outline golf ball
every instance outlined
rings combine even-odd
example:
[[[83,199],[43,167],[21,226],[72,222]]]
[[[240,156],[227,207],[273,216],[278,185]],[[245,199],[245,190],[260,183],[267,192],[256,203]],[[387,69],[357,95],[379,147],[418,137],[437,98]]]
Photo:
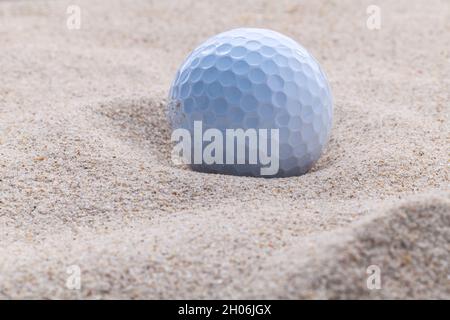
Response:
[[[327,78],[315,58],[304,48],[292,39],[277,32],[265,29],[247,28],[239,28],[213,36],[198,47],[188,56],[177,72],[169,93],[168,116],[173,129],[182,129],[189,133],[193,143],[187,146],[188,162],[194,170],[208,172],[249,176],[282,177],[305,174],[319,158],[328,140],[332,124],[332,97]],[[231,144],[225,139],[234,137],[227,130],[243,129],[237,133],[248,133],[241,139],[235,138]],[[270,161],[276,162],[275,169],[264,175],[261,169],[270,166],[267,158],[270,154]],[[211,152],[212,147],[207,147],[214,141],[217,150],[212,151],[213,161],[203,158],[204,153]],[[216,129],[207,134],[207,129]],[[200,137],[193,137],[201,131]],[[248,129],[257,130],[251,133]],[[239,154],[239,150],[246,152]]]

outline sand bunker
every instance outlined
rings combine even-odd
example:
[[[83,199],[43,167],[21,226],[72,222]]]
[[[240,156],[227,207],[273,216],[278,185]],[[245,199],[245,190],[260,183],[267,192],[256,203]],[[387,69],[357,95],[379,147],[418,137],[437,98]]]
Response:
[[[151,2],[135,0],[124,5],[117,1],[74,1],[83,10],[80,30],[68,30],[66,24],[68,1],[0,2],[0,22],[0,298],[450,298],[448,257],[450,237],[448,174],[450,68],[449,63],[449,4],[437,1],[432,5],[422,1],[381,1],[382,22],[380,31],[366,28],[366,6],[353,1],[296,3],[288,1],[238,1],[226,6],[210,1]],[[164,115],[167,91],[179,64],[192,48],[211,35],[238,26],[251,26],[275,29],[299,41],[320,61],[330,80],[335,102],[335,116],[331,139],[323,156],[308,175],[282,179],[266,179],[204,174],[173,166],[169,159],[170,130]],[[368,290],[366,269],[373,264],[380,268],[381,290]],[[81,290],[72,290],[66,286],[73,266],[80,268]]]

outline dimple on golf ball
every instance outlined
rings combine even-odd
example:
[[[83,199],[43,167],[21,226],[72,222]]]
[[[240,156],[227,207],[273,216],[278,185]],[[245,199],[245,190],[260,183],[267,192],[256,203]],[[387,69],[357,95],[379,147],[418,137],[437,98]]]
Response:
[[[332,97],[327,78],[316,60],[306,49],[290,38],[271,30],[251,28],[239,28],[213,36],[198,47],[188,56],[177,72],[169,93],[168,116],[173,129],[182,129],[189,133],[192,140],[188,154],[188,162],[194,170],[208,172],[250,176],[283,177],[305,174],[319,158],[328,140],[332,124]],[[226,144],[227,130],[242,129],[239,133],[249,133],[242,139],[235,139],[235,144]],[[277,161],[277,170],[264,176],[261,169],[269,165],[263,156],[272,154],[272,161]],[[223,145],[223,149],[213,151],[213,161],[202,158],[203,152],[211,151],[211,146],[207,146],[213,142]],[[212,134],[205,134],[207,129],[213,129]],[[239,155],[239,150],[245,151],[244,155]],[[195,137],[201,131],[202,137]],[[260,148],[267,142],[266,148]],[[253,151],[257,156],[250,156]],[[211,138],[214,133],[219,135]]]

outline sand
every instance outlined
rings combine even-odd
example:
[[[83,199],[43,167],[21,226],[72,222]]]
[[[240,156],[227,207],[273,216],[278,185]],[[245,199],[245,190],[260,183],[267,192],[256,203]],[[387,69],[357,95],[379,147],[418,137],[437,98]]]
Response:
[[[368,1],[230,1],[225,4],[213,1],[34,1],[0,2],[0,299],[34,298],[92,299],[225,298],[300,298],[317,299],[450,298],[450,200],[448,166],[450,140],[448,118],[450,107],[450,5],[448,1],[377,1],[381,11],[381,29],[369,30],[366,25]],[[185,56],[202,41],[216,33],[240,26],[265,27],[287,34],[304,45],[318,59],[328,74],[334,97],[334,122],[331,139],[323,156],[308,175],[282,179],[266,179],[204,174],[173,166],[169,156],[170,129],[165,118],[166,96],[173,76]],[[66,26],[68,4],[81,7],[81,30],[69,30]],[[381,289],[368,289],[366,268],[374,265],[380,269]],[[80,267],[80,290],[66,285],[72,265]]]

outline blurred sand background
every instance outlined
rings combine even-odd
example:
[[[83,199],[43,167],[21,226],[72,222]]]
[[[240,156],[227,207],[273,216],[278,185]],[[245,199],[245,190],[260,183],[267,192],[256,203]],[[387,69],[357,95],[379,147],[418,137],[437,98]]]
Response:
[[[341,298],[450,298],[449,257],[450,235],[449,149],[450,77],[450,2],[444,0],[414,1],[178,1],[0,1],[0,298]],[[178,66],[192,49],[211,35],[240,26],[263,27],[285,33],[305,46],[320,62],[329,78],[334,96],[334,125],[328,149],[311,172],[303,176],[283,179],[263,179],[204,174],[174,167],[169,160],[169,129],[164,113],[167,91]],[[373,3],[381,8],[381,30],[368,30],[366,8]],[[66,26],[68,4],[81,7],[81,30],[69,30]],[[66,289],[67,267],[78,264],[81,271],[81,290]],[[382,289],[368,291],[366,268],[371,265],[380,267]]]

